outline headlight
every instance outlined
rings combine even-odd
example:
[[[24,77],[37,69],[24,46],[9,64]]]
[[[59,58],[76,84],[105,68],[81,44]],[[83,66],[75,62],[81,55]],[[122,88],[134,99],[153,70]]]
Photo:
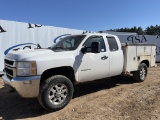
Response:
[[[35,61],[31,61],[29,62],[18,62],[17,65],[17,76],[27,76],[36,75],[37,74],[36,63]]]

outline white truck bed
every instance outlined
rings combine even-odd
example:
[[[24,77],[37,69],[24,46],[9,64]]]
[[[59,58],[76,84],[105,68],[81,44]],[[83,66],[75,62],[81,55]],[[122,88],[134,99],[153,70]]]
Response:
[[[126,43],[122,43],[122,47],[124,55],[124,62],[123,73],[134,71],[137,71],[138,69],[137,67],[140,63],[140,61],[143,61],[144,58],[146,61],[146,58],[149,62],[147,66],[150,67],[151,67],[155,66],[156,54],[156,45],[154,44],[134,44]]]

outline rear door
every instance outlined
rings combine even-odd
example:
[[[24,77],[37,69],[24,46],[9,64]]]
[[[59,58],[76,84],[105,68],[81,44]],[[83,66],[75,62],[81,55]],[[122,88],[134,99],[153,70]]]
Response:
[[[110,53],[109,57],[110,55],[110,71],[109,76],[121,75],[120,74],[122,73],[123,67],[124,62],[123,51],[121,47],[121,42],[120,44],[119,39],[113,36],[106,36],[109,47]]]
[[[79,71],[79,77],[78,77],[80,82],[88,81],[104,78],[108,76],[109,70],[109,53],[106,49],[105,41],[104,40],[102,36],[93,36],[89,37],[83,45],[83,46],[90,47],[91,47],[92,42],[100,42],[101,46],[101,50],[100,53],[91,53],[91,48],[88,48],[86,53],[85,54],[81,53],[82,55],[83,56],[79,59],[81,59],[81,63],[80,63],[78,71]]]

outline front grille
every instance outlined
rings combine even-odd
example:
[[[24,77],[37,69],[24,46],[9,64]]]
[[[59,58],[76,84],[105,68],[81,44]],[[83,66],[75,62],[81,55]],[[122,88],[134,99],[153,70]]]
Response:
[[[14,61],[8,60],[6,59],[4,60],[6,64],[11,65],[15,64],[14,63]]]
[[[16,76],[16,67],[14,61],[6,59],[4,60],[5,64],[5,71],[8,78],[11,79]]]
[[[12,76],[13,76],[13,70],[6,68],[5,69],[6,73]]]

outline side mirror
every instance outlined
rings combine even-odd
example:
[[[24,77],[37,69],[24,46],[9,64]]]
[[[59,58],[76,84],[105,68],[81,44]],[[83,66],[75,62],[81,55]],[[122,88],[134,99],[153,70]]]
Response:
[[[100,53],[101,49],[100,50],[101,47],[100,42],[92,42],[91,47],[91,52],[94,53]]]
[[[84,47],[81,49],[81,51],[83,54],[87,51],[87,47],[86,46],[82,46]]]

